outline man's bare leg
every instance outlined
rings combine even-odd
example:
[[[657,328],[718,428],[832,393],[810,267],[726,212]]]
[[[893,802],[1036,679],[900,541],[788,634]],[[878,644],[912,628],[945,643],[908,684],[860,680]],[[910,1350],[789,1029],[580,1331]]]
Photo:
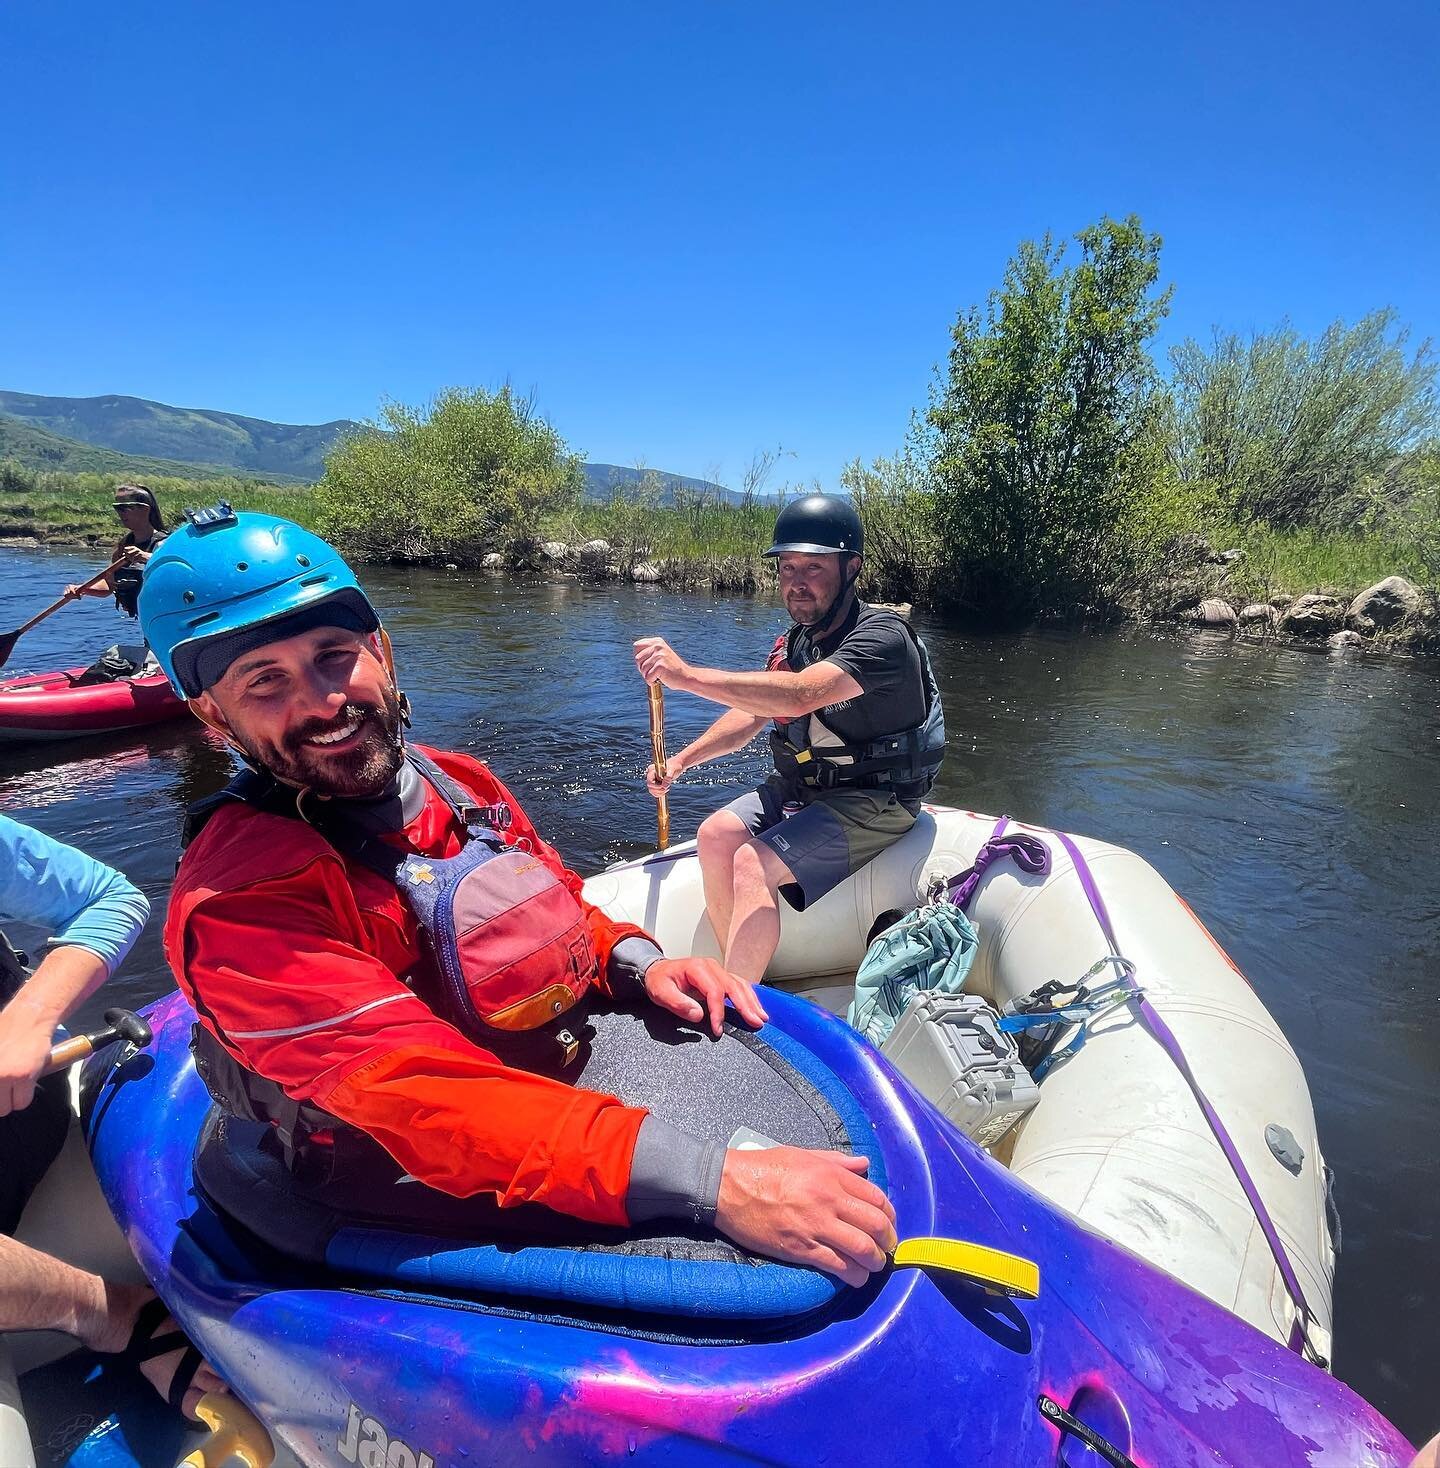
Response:
[[[697,832],[697,848],[706,903],[706,912],[722,956],[727,948],[733,915],[735,884],[735,857],[738,850],[750,841],[750,833],[742,821],[731,811],[723,809],[713,813],[702,822]]]
[[[788,867],[768,845],[750,839],[735,853],[732,919],[724,956],[725,967],[732,973],[758,984],[762,980],[778,945],[781,928],[776,898],[779,888],[795,880]]]
[[[72,1336],[95,1351],[112,1352],[122,1349],[129,1339],[140,1307],[153,1293],[145,1286],[111,1283],[0,1234],[0,1330],[56,1330]]]
[[[70,1335],[92,1350],[108,1354],[122,1351],[131,1339],[141,1307],[154,1296],[146,1286],[110,1282],[0,1234],[0,1331],[55,1330]],[[183,1347],[140,1365],[142,1372],[163,1396],[183,1354]],[[199,1367],[183,1407],[189,1416],[205,1391],[226,1391],[224,1384],[207,1363]]]

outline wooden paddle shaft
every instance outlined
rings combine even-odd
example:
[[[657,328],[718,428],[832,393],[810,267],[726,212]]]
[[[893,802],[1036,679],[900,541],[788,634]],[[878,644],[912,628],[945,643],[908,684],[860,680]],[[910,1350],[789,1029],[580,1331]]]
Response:
[[[86,1034],[73,1037],[53,1047],[48,1058],[43,1074],[48,1075],[67,1068],[75,1062],[86,1059],[95,1051],[95,1037]]]
[[[657,682],[649,686],[649,709],[652,746],[652,758],[657,778],[664,781],[667,772],[664,728],[664,686]],[[662,794],[657,800],[657,848],[663,851],[668,847],[669,835],[668,795]]]

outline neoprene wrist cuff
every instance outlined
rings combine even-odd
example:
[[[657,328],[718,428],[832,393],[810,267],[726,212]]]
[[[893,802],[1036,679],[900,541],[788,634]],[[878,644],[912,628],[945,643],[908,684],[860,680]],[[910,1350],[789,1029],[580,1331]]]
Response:
[[[680,1218],[700,1227],[713,1229],[726,1150],[723,1142],[703,1140],[652,1115],[646,1116],[637,1135],[625,1203],[630,1223],[637,1224],[660,1218]]]
[[[617,999],[636,1000],[647,997],[643,987],[643,979],[650,966],[664,956],[662,950],[650,939],[633,935],[622,939],[612,947],[607,967],[607,977],[611,992]]]

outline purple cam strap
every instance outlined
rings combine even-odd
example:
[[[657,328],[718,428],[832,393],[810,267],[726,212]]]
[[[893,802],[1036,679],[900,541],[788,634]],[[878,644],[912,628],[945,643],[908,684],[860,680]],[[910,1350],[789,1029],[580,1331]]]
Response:
[[[1051,861],[1049,850],[1039,838],[1020,831],[1006,837],[1004,833],[1009,823],[1009,816],[1002,816],[989,837],[977,852],[971,867],[950,883],[949,901],[963,910],[968,906],[988,868],[996,861],[1006,857],[1011,857],[1022,872],[1045,875],[1050,871]]]
[[[1137,1005],[1146,1027],[1174,1062],[1188,1084],[1205,1119],[1247,1197],[1298,1312],[1288,1345],[1292,1349],[1303,1354],[1306,1350],[1323,1365],[1326,1359],[1309,1338],[1308,1325],[1314,1318],[1277,1229],[1225,1125],[1200,1086],[1173,1031],[1138,986],[1132,972],[1126,979],[1136,991]],[[1106,905],[1088,863],[1072,840],[1062,832],[1053,833],[1069,855],[1086,897],[1112,953],[1119,955],[1120,951]]]

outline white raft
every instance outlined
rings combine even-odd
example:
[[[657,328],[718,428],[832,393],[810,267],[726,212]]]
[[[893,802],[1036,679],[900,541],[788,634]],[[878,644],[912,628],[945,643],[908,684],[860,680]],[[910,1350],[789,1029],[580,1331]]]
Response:
[[[1188,1084],[1168,1054],[1126,1006],[1094,1021],[1084,1048],[1045,1077],[1038,1103],[996,1148],[1001,1161],[1043,1196],[1277,1340],[1289,1341],[1298,1313],[1257,1218]],[[1299,1060],[1251,986],[1187,906],[1148,863],[1126,849],[1073,837],[1101,890],[1120,946],[1152,1004],[1174,1032],[1201,1087],[1223,1121],[1278,1230],[1311,1310],[1310,1341],[1329,1358],[1334,1250],[1327,1222],[1325,1173],[1308,1088]],[[804,913],[782,904],[781,940],[767,978],[842,1013],[877,916],[916,907],[934,879],[967,870],[995,827],[995,818],[928,805],[912,830],[891,848]],[[1048,876],[1025,875],[1006,859],[986,871],[969,910],[980,941],[966,987],[998,1008],[1053,979],[1075,980],[1110,951],[1074,867],[1059,841],[1042,827],[1010,826],[1045,839],[1053,860]],[[719,954],[708,922],[693,842],[659,856],[613,866],[584,884],[588,900],[652,932],[669,954]],[[1288,1130],[1304,1155],[1296,1174],[1272,1152],[1265,1133],[1272,1125]]]

